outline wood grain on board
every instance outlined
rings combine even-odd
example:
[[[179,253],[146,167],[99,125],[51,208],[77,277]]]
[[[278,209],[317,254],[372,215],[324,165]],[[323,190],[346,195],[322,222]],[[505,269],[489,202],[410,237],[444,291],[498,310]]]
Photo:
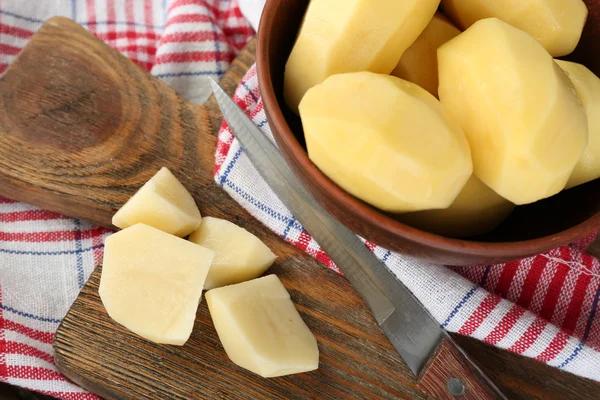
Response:
[[[376,324],[367,307],[344,278],[327,269],[300,250],[284,242],[248,214],[212,181],[216,133],[220,125],[220,112],[212,100],[203,107],[189,104],[168,88],[71,21],[58,17],[47,22],[0,81],[0,194],[109,227],[111,214],[160,167],[168,166],[192,192],[203,214],[228,219],[256,234],[280,257],[269,272],[279,275],[302,316],[319,341],[320,369],[309,373],[265,380],[232,364],[221,347],[204,301],[199,307],[194,332],[185,347],[158,345],[142,339],[108,318],[97,293],[101,267],[94,272],[57,331],[54,346],[56,361],[62,373],[78,384],[108,399],[205,399],[388,398],[423,399],[430,398],[420,390],[410,372]],[[464,338],[456,338],[511,399],[600,399],[600,384],[570,375],[531,360]],[[230,94],[254,59],[254,42],[245,48],[221,83]]]

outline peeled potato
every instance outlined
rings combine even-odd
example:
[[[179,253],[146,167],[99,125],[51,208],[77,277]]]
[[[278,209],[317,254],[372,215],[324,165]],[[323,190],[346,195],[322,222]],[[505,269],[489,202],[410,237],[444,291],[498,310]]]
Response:
[[[189,240],[215,252],[215,256],[204,286],[207,290],[213,288],[237,283],[256,278],[266,271],[271,265],[276,257],[262,241],[246,230],[228,221],[210,217],[204,217],[199,228],[190,235]]]
[[[460,127],[444,110],[438,100],[425,90],[414,84],[396,77],[365,72],[358,72],[331,76],[322,83],[309,90],[300,105],[300,112],[310,159],[331,179],[351,194],[383,210],[393,212],[405,212],[448,207],[455,199],[472,173],[471,157],[468,144]]]
[[[214,255],[212,251],[146,225],[138,224],[113,234],[106,239],[99,294],[109,316],[133,332],[153,342],[177,345],[183,345],[191,334],[205,279],[208,273]]]
[[[452,237],[465,237],[479,235],[493,230],[508,217],[516,206],[497,194],[476,177],[472,176],[454,202],[448,208],[439,210],[430,210],[404,214],[400,216],[401,221],[423,230],[441,235]]]
[[[587,147],[576,166],[568,182],[566,187],[569,188],[594,180],[600,177],[600,79],[585,66],[576,63],[557,60],[558,65],[566,72],[578,93],[581,100],[586,111],[589,130],[589,142]]]
[[[404,0],[400,1],[378,0],[312,0],[309,4],[299,35],[286,65],[284,81],[284,97],[289,108],[298,114],[298,104],[308,89],[321,82],[331,75],[348,72],[365,71],[388,74],[394,69],[403,53],[416,39],[425,28],[437,9],[441,0]]]
[[[438,97],[438,74],[437,51],[438,47],[455,37],[461,33],[444,15],[437,12],[429,24],[417,39],[404,53],[398,64],[391,74],[414,83],[420,86],[435,96]]]
[[[112,224],[122,229],[140,223],[151,226],[173,235],[183,237],[188,235],[200,225],[201,215],[194,200],[188,191],[168,169],[163,167],[123,205],[113,217]]]
[[[563,189],[587,144],[588,130],[585,111],[569,79],[539,43],[529,35],[497,19],[480,20],[466,31],[438,49],[438,56],[440,80],[439,93],[441,102],[458,120],[468,138],[471,147],[475,175],[501,196],[518,205],[531,203],[558,193]]]
[[[552,56],[557,57],[569,54],[574,50],[580,39],[588,14],[587,5],[581,0],[442,0],[442,5],[446,14],[465,30],[478,20],[493,17],[503,20],[511,25],[528,33],[535,38]]]
[[[286,289],[274,274],[254,280],[211,290],[206,293],[207,304],[218,336],[229,358],[236,364],[265,378],[317,370],[319,361],[319,352],[315,338],[298,313]]]

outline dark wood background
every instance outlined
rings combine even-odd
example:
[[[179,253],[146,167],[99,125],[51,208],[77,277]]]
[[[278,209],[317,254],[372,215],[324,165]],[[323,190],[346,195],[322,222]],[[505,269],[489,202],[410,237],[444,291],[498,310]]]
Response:
[[[3,383],[0,383],[0,399],[7,400],[51,400],[56,398],[44,395],[26,390],[19,387],[14,386]]]

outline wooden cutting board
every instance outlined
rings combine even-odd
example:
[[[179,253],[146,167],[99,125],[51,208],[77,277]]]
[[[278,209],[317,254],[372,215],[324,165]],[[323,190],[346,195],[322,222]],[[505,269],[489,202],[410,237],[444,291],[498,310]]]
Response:
[[[419,388],[408,369],[377,326],[364,303],[344,278],[325,268],[298,249],[288,245],[243,210],[213,182],[214,152],[221,114],[212,99],[204,106],[191,105],[166,86],[68,19],[52,18],[42,27],[0,81],[0,195],[19,200],[109,227],[112,214],[159,168],[167,165],[191,192],[204,215],[229,219],[257,235],[280,257],[269,272],[279,275],[301,314],[317,338],[320,351],[320,368],[314,372],[265,380],[230,363],[220,344],[204,301],[200,304],[193,334],[184,347],[160,345],[143,340],[112,321],[105,312],[97,292],[101,268],[96,269],[61,324],[54,339],[55,360],[61,372],[81,386],[108,399],[265,399],[428,398]],[[560,372],[534,361],[498,350],[469,339],[458,338],[461,343],[511,399],[522,398],[558,399],[573,398],[600,399],[600,385]],[[231,93],[254,60],[254,44],[250,43],[240,55],[220,84]]]

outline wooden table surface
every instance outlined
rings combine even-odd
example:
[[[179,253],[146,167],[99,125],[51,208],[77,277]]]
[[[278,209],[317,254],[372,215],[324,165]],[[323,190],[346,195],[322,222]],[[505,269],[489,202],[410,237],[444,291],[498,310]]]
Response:
[[[570,399],[596,400],[600,398],[600,384],[552,368],[534,360],[500,350],[473,339],[454,335],[455,339],[505,393],[509,399]],[[231,68],[224,78],[221,84],[227,88],[234,88],[254,61],[254,41],[248,47],[233,63]],[[48,397],[35,395],[19,389],[15,389],[5,385],[0,385],[0,399],[47,399]],[[212,127],[220,127],[220,118],[213,116],[219,114],[210,112]],[[209,110],[216,110],[216,104],[211,99],[206,106]],[[290,247],[289,253],[293,253],[299,257],[303,255],[301,251]],[[248,222],[254,226],[258,226],[258,222]]]

